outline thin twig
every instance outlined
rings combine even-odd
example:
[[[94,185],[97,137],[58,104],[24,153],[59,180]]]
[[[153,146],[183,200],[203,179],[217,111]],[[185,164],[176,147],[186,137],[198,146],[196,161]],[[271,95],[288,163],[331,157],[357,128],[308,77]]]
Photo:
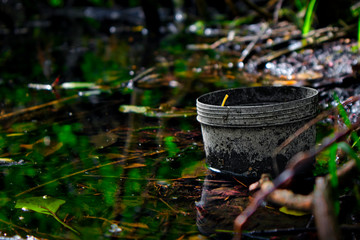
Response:
[[[158,199],[165,204],[168,208],[176,214],[181,213],[185,215],[186,213],[182,211],[177,210],[170,206],[166,201],[161,198]]]
[[[70,174],[66,175],[61,177],[36,186],[20,193],[16,194],[15,197],[18,197],[26,193],[28,193],[32,191],[47,185],[53,183],[62,179],[64,179],[80,174],[85,172],[90,171],[101,168],[106,166],[113,165],[124,162],[126,161],[135,159],[140,157],[141,156],[132,156],[134,157],[129,157],[125,159],[121,159],[117,161],[111,162],[104,164],[102,164],[86,169]],[[152,152],[143,154],[141,157],[144,157],[150,156],[163,153],[166,150],[162,150],[160,151]]]
[[[80,96],[78,95],[75,95],[71,96],[57,100],[52,101],[47,103],[42,104],[26,108],[13,112],[5,114],[0,115],[0,120],[2,120],[18,115],[34,111],[47,107],[54,105],[74,99]]]
[[[276,4],[273,16],[274,25],[275,24],[278,22],[279,12],[283,3],[283,0],[278,0],[277,4]]]
[[[248,56],[251,52],[255,45],[260,39],[266,31],[267,29],[268,31],[268,23],[265,23],[262,27],[260,31],[257,35],[255,39],[249,43],[247,47],[242,51],[241,56],[239,60],[239,62],[244,62],[244,61]]]

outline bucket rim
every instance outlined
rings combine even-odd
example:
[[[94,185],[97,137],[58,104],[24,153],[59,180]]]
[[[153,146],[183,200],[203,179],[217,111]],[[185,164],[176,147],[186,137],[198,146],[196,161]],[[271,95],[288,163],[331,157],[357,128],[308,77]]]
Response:
[[[288,112],[297,111],[301,108],[306,108],[304,107],[310,106],[314,104],[314,102],[310,101],[306,102],[304,101],[302,105],[299,107],[298,105],[294,105],[287,108],[277,108],[272,106],[274,105],[262,105],[259,107],[267,106],[271,106],[272,108],[270,109],[268,108],[264,110],[260,110],[262,108],[250,108],[254,110],[250,112],[243,112],[238,110],[242,109],[244,108],[233,108],[238,106],[218,106],[220,107],[215,113],[213,107],[210,107],[205,104],[204,105],[200,104],[197,107],[198,114],[201,113],[205,113],[208,115],[222,115],[225,113],[223,112],[238,114],[242,116],[257,114],[265,115],[263,114],[275,115],[275,114]],[[215,105],[211,105],[209,106],[213,106]]]
[[[313,88],[298,86],[259,86],[257,87],[248,87],[232,88],[213,91],[202,95],[197,98],[196,101],[197,107],[210,107],[215,110],[222,110],[225,108],[224,107],[232,109],[259,109],[263,108],[274,107],[287,106],[292,104],[296,105],[301,102],[313,101],[317,96],[319,91]],[[223,92],[228,92],[245,89],[259,89],[261,88],[271,88],[278,89],[282,88],[305,89],[312,93],[310,94],[312,95],[299,99],[292,100],[290,101],[273,103],[269,104],[257,105],[249,105],[229,106],[223,106],[210,104],[202,102],[200,100],[205,97],[211,94],[217,94]]]

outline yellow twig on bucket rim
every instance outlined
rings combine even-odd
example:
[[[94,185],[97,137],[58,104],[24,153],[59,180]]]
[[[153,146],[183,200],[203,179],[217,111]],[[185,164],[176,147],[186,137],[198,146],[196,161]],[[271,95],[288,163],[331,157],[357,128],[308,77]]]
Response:
[[[224,106],[226,101],[228,97],[228,94],[226,94],[222,102],[221,106],[223,107]]]

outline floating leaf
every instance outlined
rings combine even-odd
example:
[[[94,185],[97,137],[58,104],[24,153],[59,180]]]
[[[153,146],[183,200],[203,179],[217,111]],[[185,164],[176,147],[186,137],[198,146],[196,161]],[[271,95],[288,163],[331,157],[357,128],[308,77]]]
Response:
[[[151,108],[143,106],[126,105],[121,105],[119,110],[122,112],[127,113],[139,113],[144,114]]]
[[[58,222],[75,233],[79,235],[80,233],[59,219],[55,214],[59,207],[65,203],[65,201],[61,199],[58,199],[45,196],[41,196],[43,197],[31,197],[23,199],[19,199],[16,204],[14,208],[20,208],[24,210],[31,210],[40,213],[53,216]]]
[[[52,198],[50,197],[43,196],[41,197],[31,197],[23,199],[19,199],[16,204],[14,208],[18,208],[30,210],[41,213],[51,215],[57,211],[61,205],[65,203],[65,201],[61,199]]]
[[[288,215],[297,216],[303,216],[308,214],[308,213],[296,210],[288,209],[288,208],[284,206],[285,207],[281,207],[279,210],[279,211]]]
[[[163,111],[157,108],[152,108],[145,106],[125,105],[121,105],[119,109],[120,112],[127,113],[135,113],[142,114],[148,117],[170,118],[175,117],[185,117],[197,115],[195,109],[171,109],[167,111]]]

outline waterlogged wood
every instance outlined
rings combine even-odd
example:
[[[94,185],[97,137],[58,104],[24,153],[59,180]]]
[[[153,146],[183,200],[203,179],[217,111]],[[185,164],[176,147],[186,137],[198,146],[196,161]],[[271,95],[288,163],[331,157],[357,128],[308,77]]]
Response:
[[[316,184],[314,194],[314,200],[313,202],[314,206],[313,211],[314,213],[316,226],[319,239],[324,240],[336,240],[341,239],[341,235],[339,226],[337,222],[337,218],[334,209],[333,201],[331,199],[331,187],[328,181],[326,183],[325,178],[320,177],[316,179]]]
[[[285,206],[290,209],[294,210],[303,211],[308,213],[311,212],[312,208],[312,202],[313,198],[312,195],[306,195],[296,194],[289,190],[283,189],[278,189],[274,191],[266,198],[270,201],[276,204],[278,204],[282,206]],[[273,184],[271,181],[267,181],[262,184],[261,189],[265,190],[273,188]]]

